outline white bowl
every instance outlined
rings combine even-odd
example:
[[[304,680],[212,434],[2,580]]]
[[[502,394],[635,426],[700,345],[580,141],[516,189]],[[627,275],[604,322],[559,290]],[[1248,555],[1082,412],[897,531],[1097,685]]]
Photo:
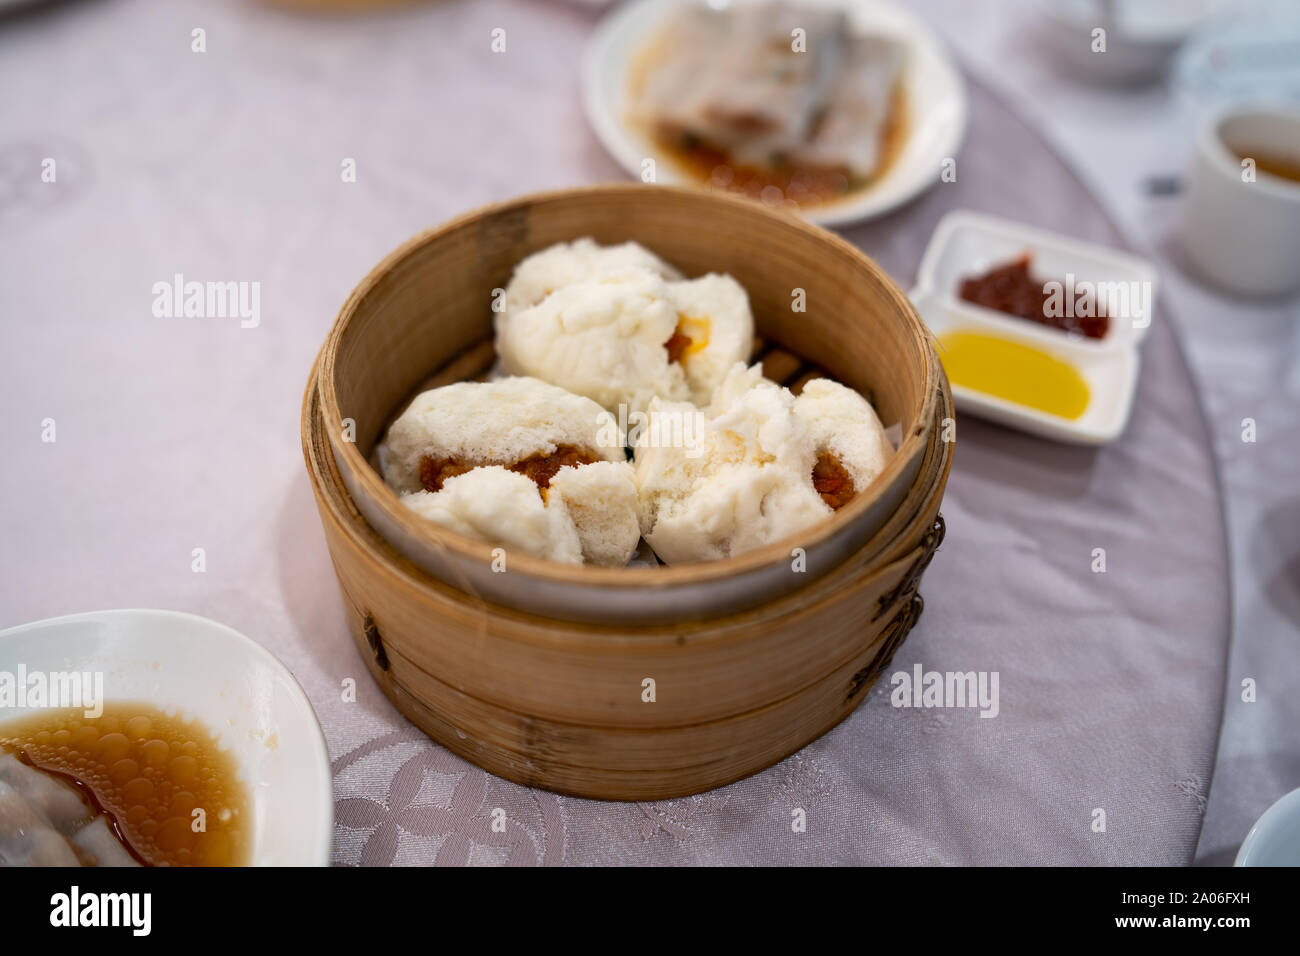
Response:
[[[1156,291],[1156,271],[1148,261],[1131,255],[979,213],[958,210],[947,214],[936,228],[919,268],[916,287],[909,294],[928,327],[937,335],[960,329],[991,334],[1040,349],[1072,365],[1089,384],[1090,404],[1078,419],[1070,420],[952,383],[957,409],[1043,437],[1074,444],[1104,444],[1121,436],[1131,412],[1140,366],[1138,347],[1150,328]],[[982,274],[1027,252],[1032,256],[1032,272],[1048,280],[1133,283],[1145,293],[1133,295],[1123,317],[1113,318],[1106,336],[1098,341],[1070,334],[961,300],[956,290],[963,277]]]
[[[895,38],[908,48],[902,79],[907,100],[908,130],[904,148],[878,180],[840,200],[808,207],[800,213],[809,220],[825,226],[849,224],[883,215],[918,195],[938,180],[945,160],[957,158],[964,137],[969,111],[965,82],[939,39],[921,20],[891,0],[793,0],[818,6],[844,8],[854,29]],[[631,174],[640,179],[643,158],[656,157],[656,181],[690,185],[700,184],[677,168],[670,157],[664,157],[651,138],[628,122],[628,69],[641,46],[657,32],[674,6],[703,0],[631,0],[606,17],[588,43],[583,64],[583,95],[589,123],[608,152]],[[760,0],[730,0],[734,2],[756,2]]]
[[[1300,866],[1300,788],[1291,791],[1269,807],[1249,831],[1234,861],[1234,866]]]
[[[1223,290],[1244,295],[1277,296],[1300,288],[1300,184],[1260,172],[1254,180],[1244,181],[1241,155],[1262,154],[1296,157],[1300,141],[1300,108],[1291,103],[1238,103],[1212,113],[1201,125],[1187,182],[1180,233],[1181,245],[1200,274]]]
[[[333,832],[333,805],[330,767],[322,732],[307,698],[288,670],[261,646],[231,628],[194,615],[162,610],[108,610],[48,619],[0,631],[0,670],[14,671],[21,665],[29,672],[102,672],[104,700],[143,701],[200,721],[232,755],[249,793],[253,823],[250,865],[329,866]],[[9,708],[0,711],[0,721],[21,716],[31,709]]]

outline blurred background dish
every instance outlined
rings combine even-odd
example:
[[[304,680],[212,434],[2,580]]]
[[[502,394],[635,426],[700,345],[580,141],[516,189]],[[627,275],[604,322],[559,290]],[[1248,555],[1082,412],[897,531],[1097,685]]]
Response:
[[[987,215],[958,209],[943,216],[923,257],[911,297],[933,333],[959,409],[1045,438],[1079,444],[1105,444],[1122,435],[1132,409],[1140,365],[1138,349],[1152,322],[1156,281],[1155,267],[1140,258]],[[970,301],[969,284],[983,284],[992,299],[1033,306],[1016,315]],[[1045,324],[1046,315],[1073,329],[1100,322],[1096,338]],[[1028,262],[1028,273],[1015,285],[1008,280],[1008,267]]]
[[[1092,82],[1119,85],[1137,85],[1157,81],[1168,73],[1181,47],[1222,5],[1222,0],[1039,0],[1045,34],[1055,53],[1079,76]]]
[[[1295,100],[1300,97],[1300,8],[1291,0],[1242,0],[1231,8],[1233,15],[1213,17],[1186,42],[1175,59],[1171,79],[1177,89],[1201,102],[1218,103],[1267,99]]]
[[[1041,437],[1074,444],[1106,444],[1120,437],[1128,421],[1136,390],[1140,361],[1135,348],[1088,349],[1062,335],[1058,343],[1044,344],[1031,330],[991,328],[994,322],[972,309],[962,310],[950,300],[927,286],[912,290],[911,297],[937,339],[936,348],[947,373],[958,410]]]
[[[1300,288],[1300,147],[1300,106],[1248,104],[1216,111],[1203,122],[1197,136],[1183,213],[1180,241],[1200,273],[1222,289],[1245,295],[1278,295]]]
[[[606,17],[588,43],[582,74],[587,117],[602,144],[629,173],[646,181],[684,183],[728,191],[743,190],[768,205],[794,208],[814,222],[833,226],[872,218],[899,206],[933,184],[955,159],[964,136],[968,107],[964,82],[938,38],[920,21],[890,0],[851,5],[803,0],[755,10],[762,0],[702,4],[689,0],[635,0]],[[710,123],[707,132],[728,142],[705,141],[686,117]],[[680,150],[660,134],[665,127],[678,127]]]
[[[1139,344],[1149,331],[1154,309],[1156,274],[1154,265],[1136,256],[997,217],[966,210],[956,210],[945,215],[936,228],[917,272],[917,286],[948,296],[948,304],[964,315],[978,310],[982,319],[1000,329],[1027,334],[1050,346],[1066,336],[1060,330],[971,303],[960,296],[961,283],[1026,255],[1036,280],[1061,282],[1062,306],[1078,303],[1078,295],[1070,296],[1066,292],[1083,293],[1089,288],[1108,302],[1097,302],[1093,311],[1108,311],[1110,320],[1100,338],[1069,336],[1071,343],[1085,349],[1131,348]]]

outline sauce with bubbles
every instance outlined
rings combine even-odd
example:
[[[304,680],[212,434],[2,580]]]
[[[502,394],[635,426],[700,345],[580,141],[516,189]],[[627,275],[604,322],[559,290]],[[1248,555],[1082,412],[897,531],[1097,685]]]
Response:
[[[0,724],[0,745],[29,765],[75,785],[92,808],[109,816],[112,830],[131,855],[145,865],[210,866],[244,865],[251,847],[251,813],[246,787],[238,778],[233,756],[221,750],[214,735],[199,723],[168,714],[146,703],[110,702],[99,717],[87,717],[81,708],[43,711]]]

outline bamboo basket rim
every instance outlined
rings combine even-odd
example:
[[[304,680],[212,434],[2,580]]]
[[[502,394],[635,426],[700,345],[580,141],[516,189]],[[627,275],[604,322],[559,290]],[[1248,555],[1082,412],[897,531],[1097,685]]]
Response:
[[[837,250],[888,290],[892,290],[904,321],[924,344],[920,404],[914,425],[908,429],[881,473],[846,506],[813,527],[744,554],[720,560],[649,567],[602,567],[566,564],[522,554],[511,554],[511,572],[557,583],[650,591],[723,579],[787,560],[792,546],[811,550],[863,516],[913,461],[924,460],[928,429],[932,427],[938,393],[947,386],[929,331],[902,288],[869,256],[840,236],[782,210],[772,210],[744,197],[706,192],[688,186],[606,183],[536,192],[477,207],[411,237],[385,256],[351,291],[337,315],[314,366],[326,435],[334,454],[342,457],[375,506],[429,547],[486,564],[492,562],[493,546],[420,518],[401,504],[399,495],[387,485],[355,443],[343,440],[344,420],[338,401],[335,361],[340,344],[360,306],[386,275],[415,251],[485,217],[567,200],[575,196],[629,196],[655,189],[704,206],[729,203],[744,207],[747,213],[777,221]]]

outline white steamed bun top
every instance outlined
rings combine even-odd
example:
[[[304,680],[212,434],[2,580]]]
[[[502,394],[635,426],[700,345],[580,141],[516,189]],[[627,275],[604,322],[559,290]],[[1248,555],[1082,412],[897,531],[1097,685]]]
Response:
[[[496,320],[496,345],[503,372],[538,377],[590,398],[616,414],[622,404],[630,412],[644,411],[653,397],[706,404],[731,365],[748,357],[753,341],[753,321],[746,291],[730,276],[711,274],[692,280],[681,280],[672,268],[635,243],[603,248],[583,239],[571,244],[552,247],[523,260],[506,290],[507,309]]]
[[[640,522],[643,535],[659,557],[669,563],[712,560],[738,555],[794,535],[829,517],[834,511],[814,484],[813,473],[823,455],[831,454],[851,479],[854,492],[862,491],[883,467],[892,450],[873,408],[857,392],[825,379],[808,382],[800,396],[762,377],[760,367],[737,364],[730,369],[707,409],[656,399],[650,403],[651,426],[635,446],[636,477],[640,491]],[[690,425],[667,427],[662,423],[676,419]],[[681,436],[686,440],[667,442],[664,436]]]
[[[512,377],[486,382],[460,382],[420,393],[391,425],[380,454],[384,480],[398,492],[420,491],[420,460],[426,456],[470,463],[511,464],[535,455],[553,453],[561,444],[579,448],[603,460],[622,462],[626,458],[623,448],[600,428],[608,418],[603,409],[591,400],[533,378]]]
[[[596,276],[641,271],[653,273],[664,279],[676,280],[683,278],[676,269],[656,255],[634,241],[608,246],[598,245],[592,238],[582,238],[569,243],[558,243],[529,256],[518,263],[505,290],[506,310],[516,311],[538,304],[553,291]]]

